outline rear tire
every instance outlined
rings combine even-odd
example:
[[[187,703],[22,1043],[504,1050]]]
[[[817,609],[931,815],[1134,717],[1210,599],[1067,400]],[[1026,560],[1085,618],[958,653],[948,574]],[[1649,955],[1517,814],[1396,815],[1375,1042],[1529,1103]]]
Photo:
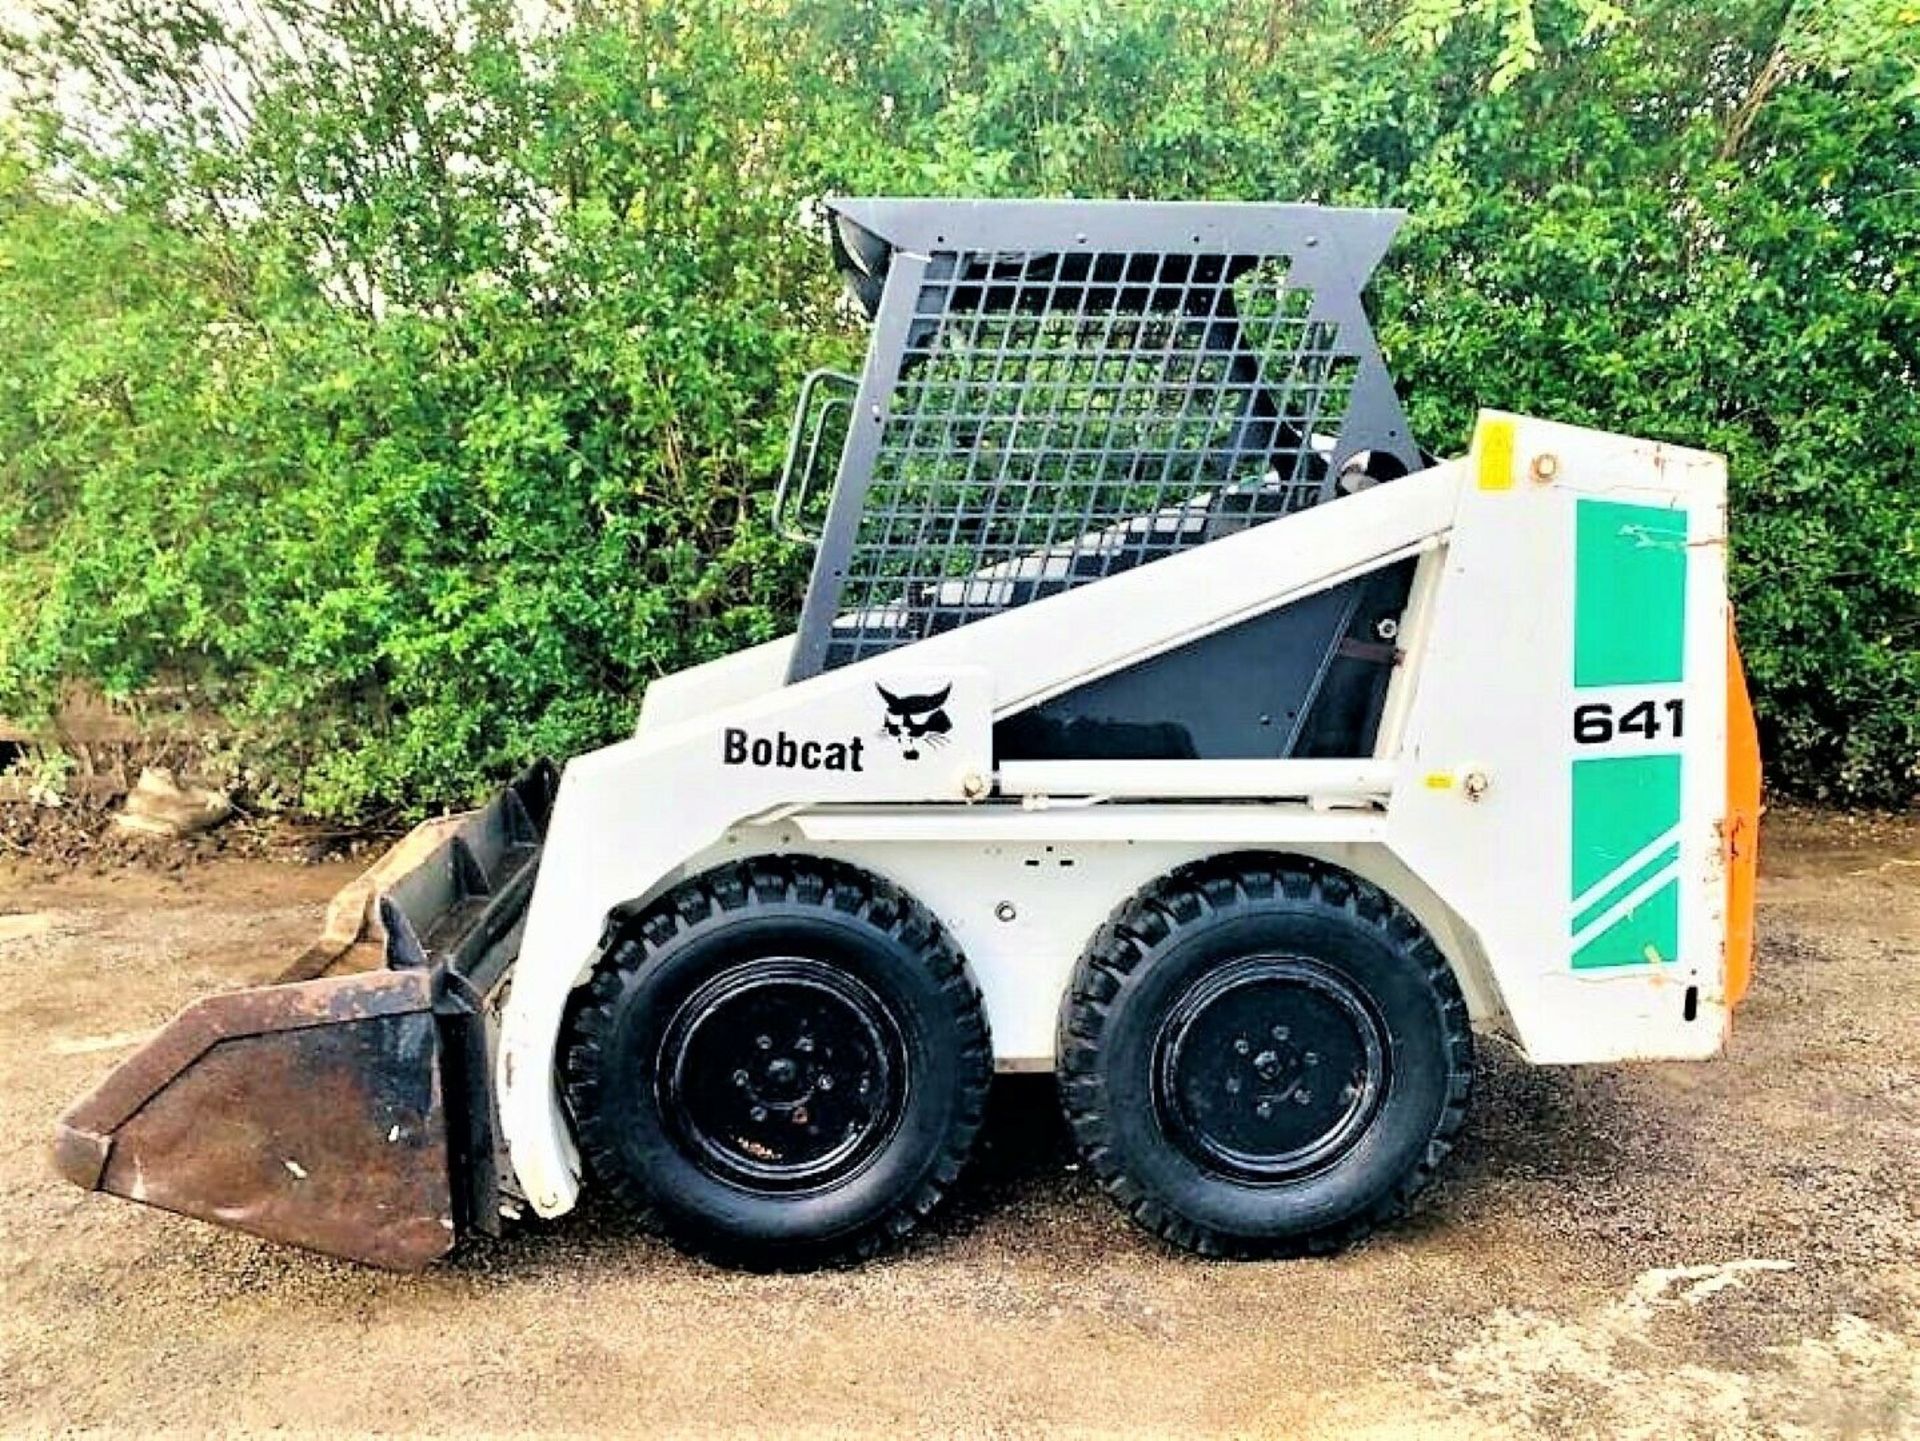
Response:
[[[1180,870],[1146,888],[1105,923],[1083,957],[1062,1008],[1057,1056],[1063,1103],[1077,1143],[1105,1189],[1136,1221],[1175,1244],[1209,1255],[1260,1257],[1326,1252],[1350,1243],[1401,1212],[1431,1179],[1463,1122],[1471,1084],[1472,1042],[1465,1005],[1447,963],[1413,917],[1378,888],[1335,868],[1303,858],[1220,858]]]
[[[586,1166],[593,1178],[678,1245],[716,1260],[757,1269],[805,1267],[866,1255],[910,1232],[955,1181],[978,1129],[991,1076],[991,1053],[978,988],[936,919],[896,887],[841,863],[799,857],[727,865],[690,880],[623,923],[567,1018],[561,1070]]]

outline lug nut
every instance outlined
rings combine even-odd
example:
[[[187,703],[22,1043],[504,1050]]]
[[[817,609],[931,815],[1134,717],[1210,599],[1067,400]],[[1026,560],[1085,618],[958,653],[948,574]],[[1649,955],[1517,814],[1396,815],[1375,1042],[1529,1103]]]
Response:
[[[750,1112],[750,1118],[756,1122],[764,1122],[768,1116],[767,1107],[755,1105]]]
[[[733,1083],[738,1087],[746,1087],[749,1083],[749,1075],[747,1071],[743,1069],[738,1069],[733,1074]]]
[[[1256,1113],[1259,1117],[1264,1119],[1270,1117],[1272,1113],[1272,1106],[1270,1102],[1266,1101],[1260,1101],[1256,1107]]]
[[[1234,1049],[1236,1053],[1243,1056],[1249,1054],[1251,1049],[1249,1041],[1245,1038],[1239,1038],[1234,1043]]]
[[[1317,1053],[1311,1052],[1306,1052],[1303,1057],[1303,1064],[1309,1067],[1318,1066],[1320,1058]]]
[[[758,1036],[755,1043],[758,1049],[767,1050],[771,1048],[772,1042],[770,1036],[764,1034]]]
[[[831,1074],[823,1074],[818,1079],[817,1084],[819,1089],[823,1091],[827,1091],[832,1089],[834,1085],[834,1080]]]
[[[1270,1034],[1275,1041],[1286,1041],[1290,1035],[1289,1027],[1277,1025],[1271,1028]]]
[[[1311,1092],[1304,1090],[1297,1091],[1294,1098],[1297,1105],[1304,1106],[1310,1104],[1312,1099]]]
[[[1230,1094],[1238,1094],[1242,1088],[1242,1084],[1239,1078],[1230,1076],[1225,1080],[1225,1090]]]

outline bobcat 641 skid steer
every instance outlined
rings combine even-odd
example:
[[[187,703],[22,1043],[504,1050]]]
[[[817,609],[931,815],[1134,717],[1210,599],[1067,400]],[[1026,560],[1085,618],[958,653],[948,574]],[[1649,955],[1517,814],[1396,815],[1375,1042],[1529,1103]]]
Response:
[[[78,1184],[374,1264],[419,1266],[507,1214],[568,1212],[586,1183],[607,1188],[687,1247],[746,1264],[796,1265],[867,1251],[912,1229],[962,1169],[994,1069],[1054,1071],[1074,1136],[1107,1191],[1142,1225],[1203,1253],[1270,1255],[1330,1248],[1393,1216],[1432,1175],[1463,1120],[1475,1027],[1504,1033],[1537,1064],[1704,1057],[1719,1051],[1748,976],[1758,794],[1757,746],[1725,600],[1725,468],[1713,455],[1488,412],[1465,459],[1427,464],[1409,432],[1360,303],[1398,215],[1270,205],[869,200],[833,205],[835,257],[873,329],[862,374],[808,378],[775,510],[789,530],[824,520],[797,633],[653,684],[632,738],[523,778],[481,811],[421,828],[334,903],[326,935],[281,982],[193,1005],[61,1119],[57,1161]]]

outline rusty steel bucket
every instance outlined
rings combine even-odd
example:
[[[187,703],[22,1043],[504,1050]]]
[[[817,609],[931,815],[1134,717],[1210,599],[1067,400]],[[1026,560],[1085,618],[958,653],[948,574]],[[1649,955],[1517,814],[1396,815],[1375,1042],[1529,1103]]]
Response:
[[[328,1254],[393,1269],[417,1269],[444,1255],[470,1230],[498,1233],[501,1198],[489,1065],[488,1000],[515,957],[557,783],[556,769],[542,761],[479,810],[421,826],[335,897],[320,939],[268,985],[206,997],[189,1006],[57,1122],[54,1157],[60,1173],[76,1184]]]

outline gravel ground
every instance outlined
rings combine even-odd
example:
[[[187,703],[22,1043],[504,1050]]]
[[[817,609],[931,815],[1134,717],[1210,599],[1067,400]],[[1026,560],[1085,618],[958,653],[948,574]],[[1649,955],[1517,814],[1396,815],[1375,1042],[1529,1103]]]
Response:
[[[1002,1082],[979,1163],[937,1223],[905,1253],[859,1269],[796,1277],[737,1276],[689,1261],[594,1208],[406,1279],[336,1264],[68,1188],[50,1175],[49,1122],[144,1032],[197,992],[264,978],[312,935],[323,901],[355,868],[215,857],[169,873],[64,874],[0,868],[0,1292],[0,1432],[351,1432],[1154,1433],[1337,1436],[1920,1436],[1920,821],[1784,815],[1769,823],[1759,976],[1725,1062],[1538,1071],[1484,1046],[1473,1122],[1443,1180],[1410,1222],[1333,1261],[1209,1265],[1172,1253],[1124,1224],[1073,1164],[1044,1079]]]

